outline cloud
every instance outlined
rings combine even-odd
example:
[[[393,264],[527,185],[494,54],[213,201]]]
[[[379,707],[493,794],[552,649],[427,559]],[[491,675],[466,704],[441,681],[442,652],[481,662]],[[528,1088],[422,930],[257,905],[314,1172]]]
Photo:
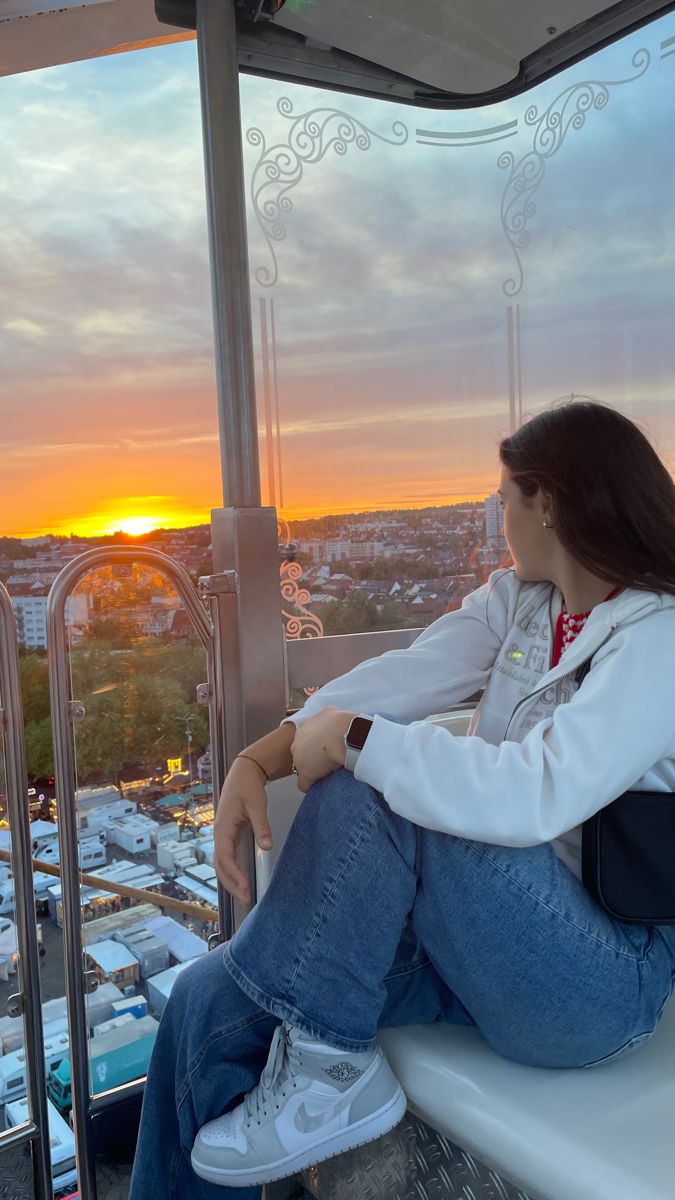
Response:
[[[648,413],[665,445],[668,395],[675,377],[675,350],[670,329],[675,275],[670,104],[675,58],[659,60],[659,42],[675,31],[672,14],[547,81],[522,98],[474,111],[438,112],[242,76],[243,129],[261,129],[266,147],[285,152],[288,178],[280,191],[271,179],[261,195],[280,201],[278,240],[269,245],[249,199],[249,254],[252,272],[279,264],[275,288],[252,287],[256,368],[262,397],[259,298],[274,300],[286,496],[298,508],[350,495],[364,505],[371,496],[455,495],[457,486],[479,487],[493,473],[495,437],[508,421],[507,306],[520,307],[523,402],[532,411],[565,391],[592,392],[633,414]],[[62,512],[89,512],[87,489],[101,499],[143,492],[139,484],[169,478],[187,512],[218,502],[221,482],[196,46],[181,43],[0,80],[0,338],[3,463],[13,491],[3,495],[7,526],[32,511],[34,526],[51,518],[55,493]],[[516,164],[534,148],[536,122],[560,94],[582,80],[620,80],[634,73],[632,54],[646,44],[654,57],[642,80],[610,86],[605,107],[588,109],[579,129],[570,125],[521,218],[528,245],[510,244],[500,213],[510,171],[498,164],[506,151]],[[465,132],[517,120],[518,134],[502,144],[418,145],[416,129]],[[336,109],[353,132],[368,130],[363,149],[350,136],[340,145]],[[244,137],[247,183],[251,187],[260,150]],[[512,300],[504,291],[505,280],[518,276],[517,253],[525,276],[522,291]],[[301,118],[310,112],[325,128],[321,145]],[[285,94],[293,100],[290,120],[276,105]],[[397,121],[407,127],[407,141],[395,144]]]
[[[27,319],[18,318],[5,322],[4,328],[10,332],[17,333],[31,340],[41,339],[46,336],[46,330],[35,322]]]

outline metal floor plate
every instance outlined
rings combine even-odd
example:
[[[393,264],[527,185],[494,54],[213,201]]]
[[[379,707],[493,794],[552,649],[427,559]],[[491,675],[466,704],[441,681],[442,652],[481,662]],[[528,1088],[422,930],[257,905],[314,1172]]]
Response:
[[[1,1151],[0,1156],[0,1200],[34,1200],[32,1171],[28,1147],[20,1147],[16,1149]],[[127,1200],[129,1188],[131,1169],[129,1165],[101,1161],[97,1163],[97,1186],[98,1200]],[[73,1192],[72,1186],[67,1192]],[[63,1193],[57,1192],[57,1196]]]
[[[534,1200],[466,1152],[409,1113],[394,1130],[375,1141],[303,1172],[293,1180],[288,1180],[266,1187],[266,1200],[299,1200],[303,1193],[318,1200]],[[32,1173],[27,1147],[3,1152],[0,1158],[0,1200],[33,1200]],[[130,1176],[128,1164],[97,1163],[98,1200],[127,1200]]]
[[[15,1149],[3,1150],[0,1154],[0,1200],[33,1200],[33,1176],[30,1155],[27,1147],[19,1147]]]
[[[394,1130],[375,1141],[304,1172],[299,1177],[311,1195],[319,1200],[534,1200],[512,1184],[505,1182],[492,1170],[409,1113]]]

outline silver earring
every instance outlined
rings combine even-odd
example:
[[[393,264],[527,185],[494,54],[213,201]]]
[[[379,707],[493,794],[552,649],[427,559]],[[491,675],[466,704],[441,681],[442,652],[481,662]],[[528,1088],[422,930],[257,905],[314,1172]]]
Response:
[[[552,528],[552,526],[548,525],[546,521],[544,520],[542,523],[543,527],[550,528]]]

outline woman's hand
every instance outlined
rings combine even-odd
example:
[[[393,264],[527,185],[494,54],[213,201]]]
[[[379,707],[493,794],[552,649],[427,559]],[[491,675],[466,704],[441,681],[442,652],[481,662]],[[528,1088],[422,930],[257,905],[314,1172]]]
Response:
[[[296,770],[298,788],[305,793],[312,784],[338,768],[344,765],[345,753],[344,737],[355,714],[346,712],[327,706],[306,721],[298,728],[291,746],[291,752]]]
[[[214,825],[215,864],[218,877],[225,888],[235,896],[244,905],[250,904],[250,892],[248,880],[236,862],[236,853],[243,833],[248,826],[252,827],[256,844],[261,849],[268,850],[272,848],[271,828],[269,824],[265,777],[262,770],[253,762],[244,758],[235,758],[223,785],[215,816]]]

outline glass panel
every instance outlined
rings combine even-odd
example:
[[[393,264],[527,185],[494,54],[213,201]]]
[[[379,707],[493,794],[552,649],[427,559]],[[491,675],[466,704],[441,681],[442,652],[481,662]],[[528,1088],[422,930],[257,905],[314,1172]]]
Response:
[[[23,1017],[8,1015],[8,1002],[11,996],[24,990],[27,966],[19,959],[16,885],[17,859],[12,843],[13,828],[9,810],[7,746],[4,730],[0,730],[0,1179],[11,1182],[12,1186],[25,1187],[27,1196],[32,1190],[33,1180],[31,1160],[23,1148],[9,1150],[2,1147],[12,1129],[29,1121],[27,1068],[25,1058],[26,1024]],[[3,692],[3,681],[0,680],[0,708],[10,711],[9,697]],[[29,920],[35,920],[29,884]],[[43,950],[42,923],[37,926],[41,955]]]
[[[197,702],[197,686],[207,680],[206,654],[171,582],[154,568],[136,564],[100,568],[85,575],[69,598],[66,610],[72,699],[82,702],[85,715],[75,726],[76,792],[83,934],[88,966],[98,977],[99,987],[87,998],[91,1092],[98,1093],[145,1074],[160,1017],[174,981],[184,964],[207,951],[206,940],[217,918],[217,895],[213,856],[213,804],[210,767],[208,709]],[[66,1063],[50,1075],[49,1094],[59,1111],[67,1113],[71,1102],[69,1071]],[[60,884],[49,889],[49,914],[60,931],[63,913]],[[42,853],[59,852],[50,843]]]
[[[42,960],[44,1020],[51,1024],[65,1014],[62,941],[56,897],[59,870],[46,656],[46,606],[49,587],[65,563],[95,545],[149,540],[197,576],[210,571],[209,511],[221,496],[196,44],[182,43],[5,77],[0,80],[0,157],[5,181],[0,235],[1,289],[6,317],[0,329],[3,368],[0,403],[11,418],[11,437],[3,457],[6,499],[0,551],[0,574],[7,582],[25,651],[22,667],[32,819],[42,821],[38,850],[45,870],[37,876],[46,957]],[[79,591],[69,606],[73,686],[81,689],[88,712],[76,735],[81,788],[113,788],[148,815],[169,790],[179,795],[176,804],[159,807],[157,818],[164,830],[172,817],[185,834],[208,817],[209,785],[205,710],[197,707],[192,682],[205,680],[202,651],[180,628],[185,613],[172,607],[166,588],[142,591],[137,594],[142,613],[91,611]],[[204,915],[166,911],[179,925],[178,953],[203,953],[213,911],[209,905]],[[97,870],[101,853],[144,865],[140,844],[131,841],[129,850],[103,845],[94,837],[81,853],[83,869]],[[198,903],[209,883],[199,878],[191,892],[164,878],[158,891]],[[88,918],[126,902],[102,894],[82,910]],[[91,998],[91,1024],[113,1017],[112,1007],[96,1009],[101,990]],[[182,761],[172,780],[166,764],[171,756]],[[186,799],[192,766],[193,796]],[[173,119],[165,121],[169,96]],[[175,617],[176,627],[160,632]]]
[[[0,551],[0,572],[6,577],[28,645],[40,644],[42,592],[68,558],[123,532],[144,537],[152,530],[167,547],[175,543],[199,568],[200,529],[222,497],[219,455],[198,72],[195,41],[130,52],[0,78],[0,160],[2,189],[0,297],[2,301],[0,404],[12,430],[3,452],[4,505]],[[185,540],[176,532],[190,526]]]
[[[0,1112],[4,1112],[4,1124],[0,1122],[1,1129],[27,1118],[14,1119],[14,1110],[7,1104],[26,1096],[27,1090],[22,1052],[26,1038],[23,1017],[8,1017],[7,1004],[11,995],[22,989],[21,973],[18,952],[14,882],[14,865],[11,848],[12,831],[8,808],[4,736],[0,736]]]
[[[675,285],[670,259],[674,166],[669,98],[673,84],[675,19],[672,13],[514,100],[473,110],[437,112],[243,76],[242,91],[249,201],[249,238],[264,488],[287,522],[279,541],[295,544],[301,605],[287,605],[289,637],[424,624],[453,609],[498,566],[510,566],[497,498],[499,439],[560,396],[589,394],[641,422],[666,459],[672,447],[675,349],[670,327]]]

